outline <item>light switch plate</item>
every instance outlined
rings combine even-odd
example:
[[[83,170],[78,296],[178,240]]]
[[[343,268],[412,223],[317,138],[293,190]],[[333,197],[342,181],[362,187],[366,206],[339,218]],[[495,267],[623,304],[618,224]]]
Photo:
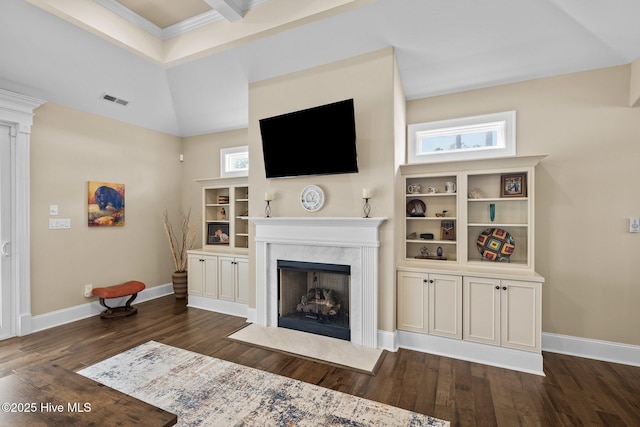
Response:
[[[631,217],[630,219],[629,232],[632,233],[636,233],[640,232],[640,218],[638,217]]]

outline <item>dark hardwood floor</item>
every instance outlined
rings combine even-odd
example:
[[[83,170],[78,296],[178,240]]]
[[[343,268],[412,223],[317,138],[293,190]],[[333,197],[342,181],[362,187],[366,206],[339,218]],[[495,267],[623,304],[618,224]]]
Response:
[[[97,316],[29,335],[0,342],[0,378],[36,368],[52,365],[75,371],[148,341],[153,340],[351,394],[451,421],[452,426],[640,426],[640,368],[550,353],[544,353],[544,377],[401,349],[398,353],[387,352],[377,374],[373,376],[254,347],[225,339],[229,334],[246,325],[245,319],[186,307],[185,303],[170,296],[138,304],[138,315],[117,319],[101,319]]]

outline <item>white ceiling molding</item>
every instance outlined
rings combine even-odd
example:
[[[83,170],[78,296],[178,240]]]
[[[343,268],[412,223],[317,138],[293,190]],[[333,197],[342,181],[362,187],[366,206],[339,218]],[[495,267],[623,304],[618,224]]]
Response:
[[[222,16],[230,22],[235,22],[243,18],[244,12],[242,8],[232,0],[205,0],[205,2],[215,10],[219,12]]]
[[[183,35],[189,32],[205,26],[212,23],[223,20],[224,18],[217,10],[211,10],[211,11],[203,13],[188,19],[182,21],[161,30],[161,40],[166,40]]]
[[[159,27],[143,17],[139,15],[115,0],[94,0],[95,2],[128,21],[148,32],[157,38],[162,39],[163,37],[163,30]]]
[[[155,37],[164,41],[181,35],[217,21],[224,20],[223,16],[215,10],[212,10],[182,21],[163,29],[123,5],[115,0],[93,0],[97,3],[149,33]]]
[[[221,20],[226,19],[231,22],[240,19],[244,16],[244,12],[265,3],[270,0],[238,0],[243,4],[239,5],[233,0],[205,0],[214,10],[200,14],[167,27],[163,29],[123,5],[115,0],[93,0],[98,4],[149,33],[159,39],[165,41],[185,34],[189,32]]]

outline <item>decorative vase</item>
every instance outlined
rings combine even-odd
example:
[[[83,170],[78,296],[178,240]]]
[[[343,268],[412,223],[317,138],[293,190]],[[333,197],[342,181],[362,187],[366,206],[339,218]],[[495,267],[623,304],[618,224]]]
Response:
[[[172,274],[172,278],[174,293],[176,299],[183,299],[187,297],[187,271],[183,271],[179,272],[177,271]]]
[[[491,222],[493,222],[495,218],[495,205],[496,204],[492,203],[489,205],[490,211],[490,218]]]

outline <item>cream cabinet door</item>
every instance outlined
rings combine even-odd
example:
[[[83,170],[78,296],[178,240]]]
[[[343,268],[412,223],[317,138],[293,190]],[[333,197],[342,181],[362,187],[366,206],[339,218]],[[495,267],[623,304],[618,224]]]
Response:
[[[236,258],[236,275],[235,302],[241,303],[248,304],[249,296],[249,276],[248,259],[244,258]]]
[[[188,255],[188,273],[187,277],[188,283],[188,293],[191,295],[202,295],[204,282],[204,271],[200,256],[194,255]]]
[[[428,332],[432,335],[461,339],[462,335],[462,277],[453,275],[429,274],[428,279],[428,309],[429,317]]]
[[[541,351],[541,283],[501,280],[501,311],[502,315],[501,328],[501,346],[530,351]]]
[[[235,259],[228,257],[219,257],[219,264],[220,271],[219,280],[219,299],[229,301],[234,301],[235,297],[236,269]]]
[[[201,256],[204,272],[204,287],[203,294],[208,297],[217,298],[218,296],[218,257],[214,256]]]
[[[428,318],[427,314],[428,304],[428,274],[400,271],[398,271],[397,284],[398,289],[397,294],[398,299],[397,304],[397,315],[398,329],[409,331],[428,333]]]
[[[464,277],[463,282],[463,340],[495,345],[500,345],[500,336],[501,306],[500,302],[501,288],[499,279],[468,277]]]
[[[216,256],[193,254],[188,256],[188,292],[192,295],[198,295],[217,298],[218,266],[218,260]]]

